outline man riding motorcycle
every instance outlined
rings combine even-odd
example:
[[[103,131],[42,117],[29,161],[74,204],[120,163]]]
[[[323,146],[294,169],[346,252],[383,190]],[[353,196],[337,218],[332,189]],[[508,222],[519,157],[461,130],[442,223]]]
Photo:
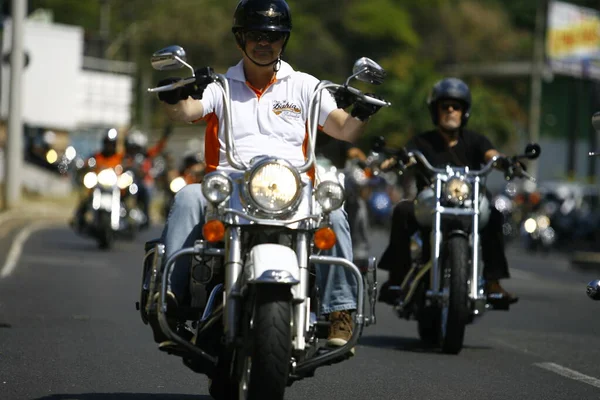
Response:
[[[107,168],[113,168],[122,163],[122,153],[117,152],[118,131],[114,128],[109,128],[103,135],[101,149],[86,160],[85,165],[89,168],[97,172]],[[83,195],[82,195],[74,216],[70,223],[75,229],[80,230],[84,224],[84,216],[88,206],[88,200],[89,192],[87,189]]]
[[[238,47],[242,53],[242,60],[226,72],[231,94],[234,138],[239,157],[245,162],[266,152],[276,155],[297,165],[304,163],[306,154],[306,126],[310,96],[319,81],[313,76],[293,70],[281,57],[289,40],[292,27],[290,10],[285,0],[242,0],[235,10],[232,30]],[[171,120],[185,122],[206,121],[205,154],[206,172],[221,170],[226,172],[233,171],[227,160],[225,151],[222,100],[217,84],[210,84],[198,78],[194,84],[159,94],[159,99],[166,103],[165,109]],[[328,314],[331,324],[328,341],[329,346],[344,346],[350,337],[353,327],[351,312],[356,309],[355,289],[356,283],[350,273],[339,267],[320,265],[317,269],[317,278],[321,289],[323,314]],[[201,183],[186,186],[177,193],[161,238],[165,246],[165,260],[180,248],[192,246],[201,235],[206,201],[201,190]],[[358,101],[354,105],[351,114],[337,108],[335,101],[328,93],[324,93],[318,123],[327,134],[335,138],[352,142],[362,133],[366,122],[380,108]],[[189,274],[189,262],[177,260],[169,278],[168,313],[187,300],[185,295]],[[341,209],[331,213],[332,226],[337,235],[337,241],[332,254],[352,260],[352,247],[346,215]],[[156,324],[151,321],[157,342],[166,339]],[[160,85],[178,80],[173,78],[161,81]],[[176,322],[176,312],[171,314],[169,322]],[[200,71],[195,76],[205,76]]]
[[[156,145],[147,150],[148,139],[146,135],[137,129],[132,129],[125,138],[125,148],[122,161],[124,169],[131,169],[135,171],[138,187],[137,198],[142,210],[146,216],[146,221],[140,228],[147,228],[150,223],[150,216],[149,209],[153,184],[154,179],[150,173],[153,158],[160,154],[166,146],[168,138],[172,131],[170,124],[164,131],[162,136]]]
[[[471,111],[471,94],[468,85],[457,78],[447,78],[441,80],[434,85],[427,102],[435,129],[416,136],[407,144],[406,150],[419,150],[434,167],[442,167],[448,164],[468,167],[472,169],[477,169],[499,154],[486,136],[465,129]],[[382,285],[379,300],[392,305],[399,296],[399,287],[410,269],[411,263],[410,238],[419,229],[414,212],[414,203],[410,201],[402,201],[394,207],[389,244],[382,256],[378,268],[389,271],[389,280]],[[499,279],[509,278],[508,264],[505,256],[502,226],[503,218],[500,212],[492,208],[488,224],[481,232],[482,257],[484,264],[483,276],[486,282],[486,290],[488,297],[500,295],[511,304],[519,301],[517,297],[505,291],[499,283]],[[423,176],[417,175],[416,180],[418,192],[428,185]],[[386,168],[395,161],[384,163]]]

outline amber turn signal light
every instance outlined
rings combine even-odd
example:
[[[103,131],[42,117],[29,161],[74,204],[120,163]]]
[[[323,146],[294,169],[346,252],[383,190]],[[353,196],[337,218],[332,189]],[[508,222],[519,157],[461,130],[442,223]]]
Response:
[[[223,240],[225,232],[225,228],[223,223],[219,220],[212,220],[206,222],[203,227],[203,235],[204,239],[211,243],[219,242]]]
[[[330,250],[335,245],[336,241],[336,235],[332,228],[328,227],[322,227],[317,230],[314,235],[314,242],[317,248],[321,250]]]

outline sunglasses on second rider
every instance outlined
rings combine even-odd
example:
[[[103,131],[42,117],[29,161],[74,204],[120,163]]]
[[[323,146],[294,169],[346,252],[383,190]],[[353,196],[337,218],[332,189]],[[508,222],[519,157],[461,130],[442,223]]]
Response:
[[[444,100],[439,103],[439,107],[443,110],[445,111],[449,111],[451,106],[453,110],[458,111],[462,111],[464,107],[462,103],[458,101],[452,100]]]
[[[270,43],[276,42],[282,39],[287,35],[285,32],[269,31],[246,31],[244,33],[245,39],[250,41],[257,42],[266,41]]]

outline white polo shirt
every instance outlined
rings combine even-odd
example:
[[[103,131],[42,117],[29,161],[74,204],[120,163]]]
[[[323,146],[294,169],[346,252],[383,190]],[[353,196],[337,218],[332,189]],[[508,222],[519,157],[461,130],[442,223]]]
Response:
[[[311,75],[296,71],[287,63],[282,61],[274,82],[261,93],[254,89],[246,82],[242,60],[236,66],[229,68],[226,74],[230,86],[233,124],[232,129],[236,151],[241,159],[247,163],[254,157],[260,155],[269,155],[288,160],[295,166],[302,165],[305,161],[308,109],[310,99],[319,81]],[[214,82],[206,88],[201,100],[204,110],[203,120],[207,122],[205,141],[205,158],[207,165],[207,173],[216,169],[232,171],[227,161],[224,131],[223,100],[220,90]],[[318,124],[322,127],[330,113],[337,108],[336,102],[328,91],[324,90]]]

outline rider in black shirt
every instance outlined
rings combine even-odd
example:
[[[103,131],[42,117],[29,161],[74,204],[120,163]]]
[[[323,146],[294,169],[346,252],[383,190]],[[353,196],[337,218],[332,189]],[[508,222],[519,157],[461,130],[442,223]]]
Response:
[[[446,165],[467,166],[473,169],[479,169],[493,157],[500,154],[486,137],[475,132],[464,129],[470,115],[471,95],[468,86],[461,80],[454,78],[446,78],[435,84],[428,100],[432,120],[437,129],[423,133],[413,138],[406,146],[407,150],[419,150],[434,167],[442,167]],[[419,229],[414,212],[414,205],[412,201],[402,201],[395,206],[389,244],[382,257],[378,267],[389,271],[389,280],[382,285],[379,300],[392,304],[400,294],[396,292],[411,267],[410,238]],[[488,224],[481,231],[482,258],[484,263],[483,276],[486,282],[487,295],[501,294],[511,303],[518,301],[518,297],[512,295],[504,290],[499,283],[499,279],[509,278],[508,266],[505,254],[502,227],[502,215],[492,206]],[[424,175],[417,173],[416,182],[419,191],[428,185]]]

